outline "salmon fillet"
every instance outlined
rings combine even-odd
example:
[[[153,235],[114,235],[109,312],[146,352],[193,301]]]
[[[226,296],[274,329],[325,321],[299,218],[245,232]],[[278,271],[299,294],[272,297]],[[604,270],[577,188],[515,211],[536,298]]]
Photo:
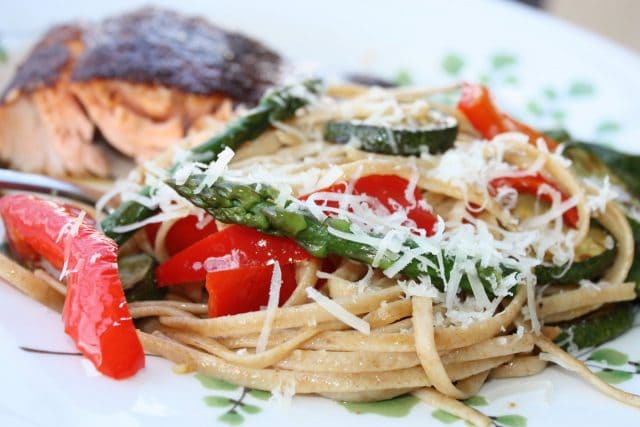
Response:
[[[279,55],[255,40],[217,27],[200,18],[186,17],[172,11],[154,8],[145,8],[138,11],[106,19],[98,23],[65,24],[51,29],[34,47],[0,97],[0,159],[13,168],[52,175],[109,176],[111,169],[103,145],[93,142],[100,136],[117,151],[139,162],[155,156],[188,134],[194,125],[199,128],[211,118],[218,120],[229,115],[229,102],[251,105],[257,101],[263,92],[280,78],[281,61]]]

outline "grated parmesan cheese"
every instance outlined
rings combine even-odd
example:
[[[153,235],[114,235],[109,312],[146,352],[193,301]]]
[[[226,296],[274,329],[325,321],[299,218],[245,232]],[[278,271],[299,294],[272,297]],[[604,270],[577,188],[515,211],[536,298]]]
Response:
[[[342,322],[356,330],[366,335],[370,335],[370,326],[368,322],[362,319],[346,310],[338,303],[322,294],[313,287],[308,287],[306,290],[307,296],[332,315]]]
[[[282,281],[282,275],[279,263],[276,261],[273,265],[273,271],[270,284],[268,302],[267,304],[265,320],[256,345],[256,353],[260,353],[265,352],[272,326],[278,306]]]
[[[60,273],[59,280],[61,281],[69,274],[69,264],[71,253],[71,244],[73,237],[77,236],[77,235],[86,215],[86,211],[81,211],[77,217],[72,221],[66,223],[61,229],[56,239],[56,242],[60,242],[64,238],[64,260],[62,269]]]

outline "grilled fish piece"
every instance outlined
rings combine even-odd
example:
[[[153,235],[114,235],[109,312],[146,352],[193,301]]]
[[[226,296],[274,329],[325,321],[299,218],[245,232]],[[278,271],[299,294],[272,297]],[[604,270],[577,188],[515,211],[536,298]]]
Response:
[[[217,27],[200,18],[187,17],[165,9],[145,8],[134,12],[106,19],[102,22],[66,24],[51,29],[33,48],[0,98],[0,159],[17,169],[54,175],[86,175],[109,176],[110,168],[104,148],[93,141],[98,133],[115,149],[139,162],[151,158],[185,136],[196,123],[203,123],[209,117],[219,120],[228,116],[228,102],[253,104],[265,90],[280,79],[281,60],[278,54],[253,39]]]

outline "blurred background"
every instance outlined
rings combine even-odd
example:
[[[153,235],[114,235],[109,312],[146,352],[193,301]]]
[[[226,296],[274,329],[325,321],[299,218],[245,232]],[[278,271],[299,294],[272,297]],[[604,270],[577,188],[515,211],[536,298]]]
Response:
[[[640,53],[640,1],[636,0],[516,0],[523,3],[543,9],[551,14],[611,39]]]

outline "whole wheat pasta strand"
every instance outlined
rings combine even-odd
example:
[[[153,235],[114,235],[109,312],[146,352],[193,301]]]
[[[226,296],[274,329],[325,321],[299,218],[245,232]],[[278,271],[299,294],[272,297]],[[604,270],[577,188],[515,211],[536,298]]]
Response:
[[[171,229],[181,218],[173,218],[168,220],[161,223],[156,234],[154,242],[154,257],[160,264],[169,258],[168,251],[166,245],[166,239],[168,234]]]
[[[635,244],[632,231],[628,221],[614,202],[608,202],[605,212],[597,217],[598,221],[611,233],[616,242],[617,253],[614,263],[603,276],[602,280],[613,284],[622,283],[626,278],[633,263]]]
[[[589,307],[598,304],[602,304],[610,302],[628,301],[635,299],[635,284],[631,282],[625,283],[608,285],[604,284],[600,287],[596,289],[592,288],[580,288],[573,290],[562,292],[542,298],[539,304],[538,315],[543,318],[550,315],[584,307]]]
[[[241,366],[252,368],[265,368],[273,365],[285,358],[296,348],[302,343],[322,331],[322,327],[314,327],[312,328],[302,328],[290,339],[278,345],[259,353],[250,353],[242,354],[230,350],[214,339],[206,337],[190,332],[183,332],[166,328],[160,330],[167,336],[184,344],[199,348],[228,362]]]
[[[411,301],[407,299],[402,299],[382,305],[377,309],[368,313],[364,318],[371,326],[373,328],[379,328],[397,321],[411,315],[412,312]]]
[[[465,328],[455,327],[435,328],[435,339],[439,349],[452,349],[464,347],[480,342],[484,341],[499,334],[502,329],[508,327],[520,313],[522,307],[526,300],[526,293],[525,286],[521,286],[514,298],[505,308],[502,312],[486,320],[474,323]]]
[[[174,341],[165,336],[138,331],[138,335],[145,349],[151,353],[160,355],[176,363],[186,363],[195,366],[198,371],[238,385],[264,390],[275,390],[283,384],[295,384],[296,393],[304,394],[309,393],[353,392],[425,387],[430,385],[422,368],[410,368],[384,372],[362,373],[333,373],[303,372],[267,369],[257,369],[237,366],[212,355],[197,350]],[[453,380],[460,380],[500,365],[509,359],[503,357],[481,361],[450,365],[447,372]]]
[[[356,295],[358,290],[355,282],[363,276],[366,271],[366,267],[362,264],[351,261],[345,261],[340,266],[326,281],[326,285],[329,291],[330,297],[334,299]]]
[[[424,388],[413,392],[413,395],[428,404],[452,414],[469,422],[479,427],[489,427],[492,423],[491,419],[485,415],[465,404],[449,397],[432,388]]]
[[[65,297],[67,293],[67,289],[65,284],[61,282],[57,279],[52,276],[44,270],[40,269],[36,269],[33,273],[35,276],[43,280],[61,295]]]
[[[489,376],[491,370],[487,370],[464,379],[457,382],[456,386],[464,395],[463,399],[467,399],[477,395],[481,388],[484,384]]]
[[[342,351],[400,352],[410,352],[415,350],[413,335],[399,333],[377,334],[365,335],[356,331],[326,331],[301,344],[300,349],[313,350]],[[219,339],[221,343],[229,348],[254,348],[258,339],[256,334]],[[268,347],[280,344],[291,337],[295,332],[287,330],[274,332],[269,336]]]
[[[217,337],[250,333],[260,331],[266,315],[265,311],[258,311],[236,315],[205,319],[199,319],[171,317],[161,317],[159,321],[170,327],[185,329],[201,333],[208,336]],[[336,319],[316,302],[302,305],[277,309],[273,324],[272,329],[279,329],[312,325]],[[355,314],[366,313],[378,307],[382,301],[391,301],[399,297],[402,292],[398,286],[388,289],[368,293],[338,301],[345,309]]]
[[[464,393],[457,389],[448,376],[437,349],[434,334],[433,319],[432,302],[431,298],[419,297],[412,297],[414,337],[417,355],[426,374],[435,389],[449,396],[457,398],[463,398]]]
[[[64,297],[56,290],[50,286],[47,282],[36,276],[29,270],[4,255],[0,253],[0,277],[19,290],[28,296],[56,311],[61,312],[64,304]]]
[[[599,309],[603,305],[598,304],[587,306],[552,314],[545,316],[543,320],[547,323],[551,324],[565,321],[575,319],[589,313]]]
[[[536,338],[535,344],[542,351],[548,354],[545,356],[541,354],[541,359],[555,363],[568,370],[575,372],[596,388],[608,396],[621,402],[635,407],[640,408],[640,396],[631,393],[625,392],[612,386],[601,379],[592,372],[581,362],[544,337],[540,336]]]
[[[301,262],[296,265],[296,287],[283,306],[286,307],[304,304],[308,301],[306,293],[306,288],[315,286],[317,282],[317,273],[319,270],[321,265],[321,261],[317,259]]]
[[[512,378],[532,376],[544,370],[548,362],[542,360],[537,356],[516,356],[511,361],[492,370],[490,376],[492,378]]]
[[[519,353],[528,352],[532,350],[534,345],[534,341],[531,334],[525,334],[520,337],[514,333],[514,335],[502,336],[494,338],[449,352],[441,357],[442,362],[446,364],[469,361],[508,355]]]
[[[317,393],[370,391],[399,388],[415,388],[429,385],[426,377],[421,369],[412,368],[387,372],[338,374],[334,373],[302,372],[268,369],[259,369],[240,367],[213,356],[186,346],[162,336],[149,334],[139,331],[138,334],[145,350],[158,354],[176,363],[189,363],[196,367],[198,371],[232,383],[247,387],[269,391],[277,389],[283,384],[295,384],[295,391],[300,394]]]
[[[194,314],[200,315],[208,313],[208,309],[207,304],[200,303],[186,302],[166,300],[151,300],[147,301],[139,301],[127,303],[130,309],[137,308],[155,306],[164,306],[173,308]]]
[[[134,306],[129,308],[130,313],[132,318],[136,319],[140,318],[162,316],[170,316],[178,318],[183,318],[181,317],[197,319],[197,317],[189,311],[182,310],[178,308],[166,305],[154,305]]]
[[[373,333],[367,336],[355,331],[336,331],[334,332],[324,332],[304,343],[300,348],[312,350],[350,351],[355,350],[381,352],[409,352],[415,350],[415,344],[413,335],[395,332],[389,333]],[[435,338],[439,352],[468,346],[491,338],[498,334],[502,328],[508,327],[519,314],[527,294],[522,287],[513,299],[502,312],[489,319],[475,323],[465,328],[459,327],[435,328]],[[229,348],[242,348],[255,347],[257,339],[257,334],[225,338],[219,341]],[[268,346],[276,345],[291,337],[291,331],[275,331],[270,334]]]
[[[408,393],[413,391],[415,388],[403,388],[399,389],[379,390],[372,391],[350,392],[320,393],[318,394],[324,397],[338,401],[347,402],[374,402],[391,399]]]
[[[400,333],[404,332],[408,333],[412,333],[412,318],[406,318],[384,326],[380,327],[381,328],[372,329],[371,334],[391,333]]]
[[[325,372],[371,372],[395,370],[418,366],[420,362],[415,352],[377,352],[355,351],[331,351],[319,350],[315,351],[296,349],[287,357],[278,362],[275,366],[283,369],[303,371],[314,370]]]

